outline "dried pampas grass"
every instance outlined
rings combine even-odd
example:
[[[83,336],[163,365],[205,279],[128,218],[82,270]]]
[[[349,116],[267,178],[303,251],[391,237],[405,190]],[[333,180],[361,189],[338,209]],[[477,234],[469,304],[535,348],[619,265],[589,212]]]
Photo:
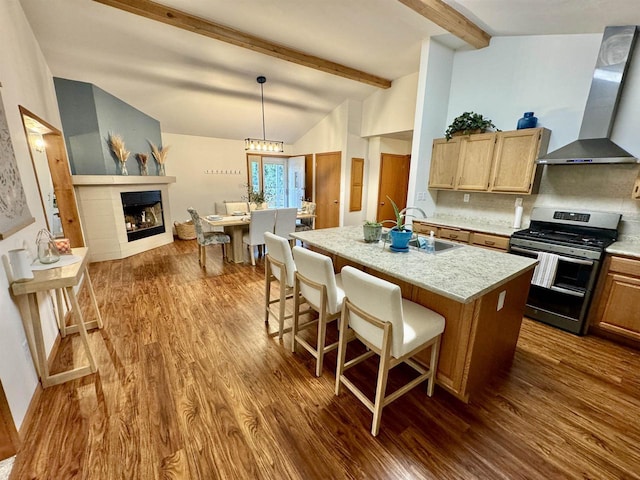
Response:
[[[130,153],[125,147],[124,141],[120,135],[116,134],[109,133],[109,145],[111,149],[114,153],[120,162],[124,164],[127,160],[130,154]]]
[[[138,153],[137,152],[136,157],[138,161],[142,166],[146,166],[148,158],[148,155],[144,153]]]
[[[167,153],[171,146],[166,146],[159,148],[154,144],[150,140],[149,142],[152,150],[152,154],[158,164],[163,165],[166,161]]]

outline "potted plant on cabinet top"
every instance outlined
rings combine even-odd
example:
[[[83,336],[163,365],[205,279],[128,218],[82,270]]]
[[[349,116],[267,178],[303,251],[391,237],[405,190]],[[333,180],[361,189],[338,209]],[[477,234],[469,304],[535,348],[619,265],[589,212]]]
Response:
[[[449,140],[455,135],[465,135],[475,133],[482,133],[491,128],[496,128],[492,121],[479,114],[472,112],[464,112],[461,116],[456,117],[446,130],[445,135],[446,139]]]
[[[372,243],[377,242],[380,240],[382,232],[382,223],[375,221],[365,221],[363,227],[364,241],[367,243]]]
[[[386,220],[381,223],[391,222],[395,225],[389,232],[389,235],[391,239],[391,249],[395,251],[408,251],[408,245],[413,233],[411,229],[406,226],[406,217],[415,217],[415,215],[405,213],[410,210],[416,210],[420,212],[423,218],[426,218],[426,214],[420,207],[407,207],[400,210],[392,199],[387,196],[393,207],[395,216],[395,220]]]

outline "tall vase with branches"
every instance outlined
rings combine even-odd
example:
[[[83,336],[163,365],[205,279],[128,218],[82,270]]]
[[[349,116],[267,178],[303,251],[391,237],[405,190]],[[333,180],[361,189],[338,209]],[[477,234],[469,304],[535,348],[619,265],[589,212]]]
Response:
[[[165,165],[168,151],[171,146],[158,147],[150,141],[148,141],[152,150],[152,154],[158,166],[158,175],[162,176],[166,175],[165,170]]]
[[[128,175],[128,171],[127,169],[126,162],[130,154],[129,150],[126,150],[124,142],[121,136],[117,134],[109,133],[108,138],[108,143],[110,148],[118,160],[120,165],[120,171],[121,175]]]

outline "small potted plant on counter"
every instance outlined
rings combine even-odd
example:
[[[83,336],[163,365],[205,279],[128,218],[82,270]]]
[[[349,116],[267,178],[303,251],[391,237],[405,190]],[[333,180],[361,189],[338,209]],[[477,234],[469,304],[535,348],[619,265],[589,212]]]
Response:
[[[375,221],[365,221],[363,227],[364,241],[367,243],[374,243],[379,241],[381,237],[382,231],[382,223]]]
[[[419,207],[407,207],[400,210],[392,199],[387,196],[393,207],[395,216],[395,220],[386,220],[381,223],[389,222],[394,224],[394,227],[388,232],[391,239],[391,249],[394,251],[408,251],[408,245],[413,233],[411,229],[407,227],[405,222],[407,217],[415,217],[415,215],[405,213],[410,210],[416,210],[420,212],[425,219],[427,214]]]
[[[446,130],[445,135],[446,139],[449,140],[454,136],[459,135],[464,135],[476,133],[482,133],[491,128],[495,128],[495,126],[491,120],[483,117],[483,115],[472,112],[464,112],[463,114],[455,118]]]

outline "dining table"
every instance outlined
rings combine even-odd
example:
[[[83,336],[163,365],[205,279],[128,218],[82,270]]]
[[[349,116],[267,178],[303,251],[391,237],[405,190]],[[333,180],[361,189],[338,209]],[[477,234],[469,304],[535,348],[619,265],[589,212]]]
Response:
[[[250,224],[250,213],[234,215],[209,215],[202,217],[202,220],[212,227],[222,227],[225,233],[229,235],[232,240],[226,249],[226,254],[227,260],[236,263],[244,263],[243,234],[247,231]],[[315,228],[315,214],[299,211],[297,215],[297,220],[310,219],[312,222],[312,229]]]

